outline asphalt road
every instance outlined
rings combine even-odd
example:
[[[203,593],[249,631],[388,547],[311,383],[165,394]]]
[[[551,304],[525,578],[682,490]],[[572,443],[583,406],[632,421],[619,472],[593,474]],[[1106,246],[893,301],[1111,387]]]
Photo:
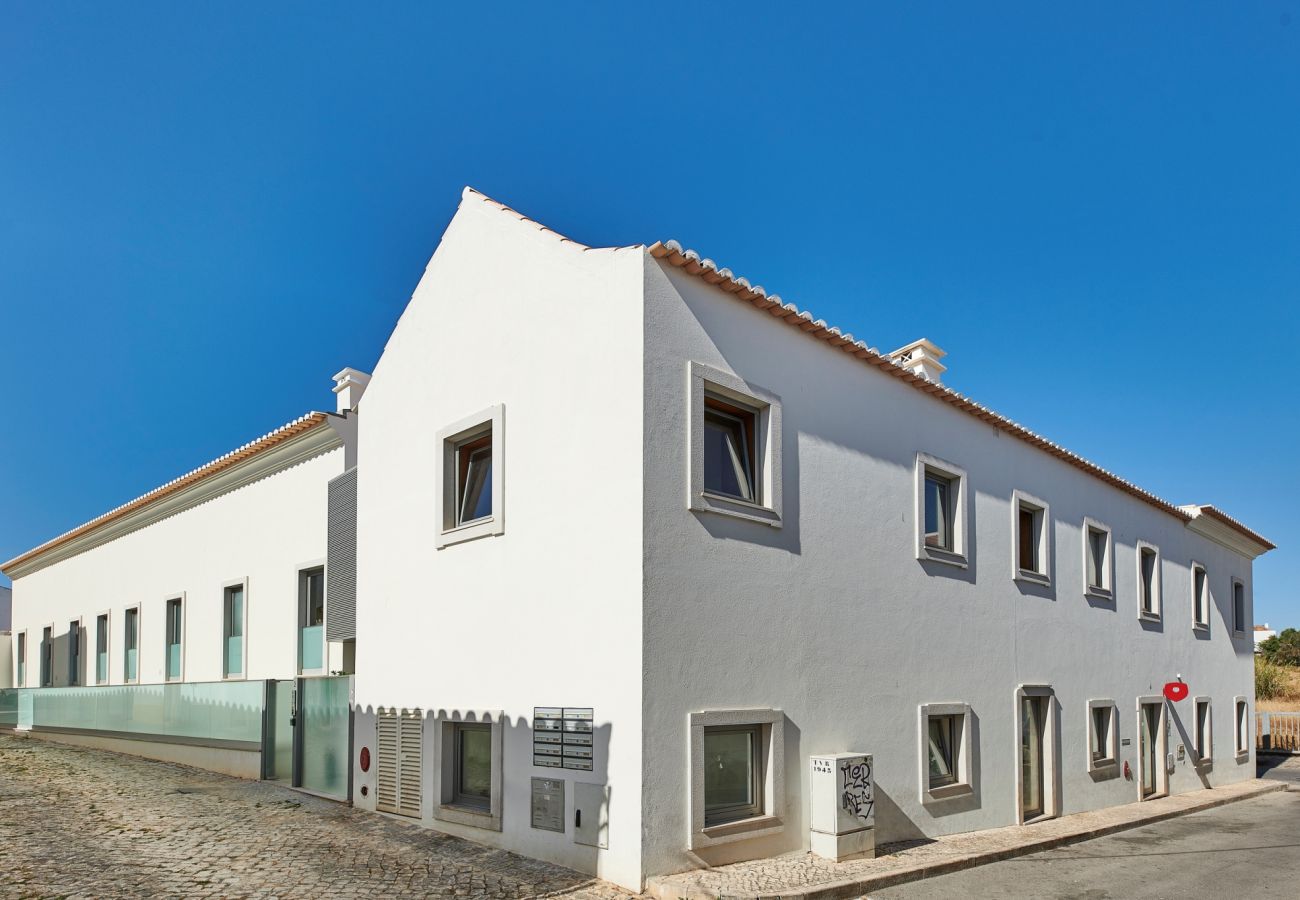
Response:
[[[1261,777],[1291,782],[1288,790],[1127,831],[1111,836],[872,893],[872,900],[951,900],[955,898],[1041,898],[1047,900],[1188,900],[1194,898],[1300,897],[1300,758],[1280,763],[1269,761],[1260,766]]]

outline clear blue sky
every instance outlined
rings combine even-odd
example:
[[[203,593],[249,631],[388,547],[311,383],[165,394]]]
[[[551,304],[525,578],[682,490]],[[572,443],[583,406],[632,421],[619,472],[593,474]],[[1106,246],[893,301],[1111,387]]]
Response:
[[[371,368],[467,183],[587,244],[630,244],[674,237],[885,350],[925,334],[950,351],[949,384],[1172,501],[1216,503],[1281,545],[1256,564],[1256,620],[1300,626],[1296,381],[1300,323],[1300,0],[1250,3],[968,4],[738,5],[699,13],[684,5],[323,4],[6,3],[0,18],[0,559],[15,555],[311,409],[332,407],[330,375],[344,365]]]

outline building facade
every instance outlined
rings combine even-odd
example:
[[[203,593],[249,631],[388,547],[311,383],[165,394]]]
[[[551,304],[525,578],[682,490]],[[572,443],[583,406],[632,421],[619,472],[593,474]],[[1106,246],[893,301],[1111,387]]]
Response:
[[[323,618],[355,678],[348,793],[355,805],[575,868],[638,889],[653,875],[809,848],[809,758],[855,750],[873,755],[875,840],[887,842],[1009,825],[1253,778],[1252,560],[1273,545],[1211,506],[1173,506],[943,386],[943,351],[926,339],[883,354],[676,244],[586,248],[468,189],[368,382],[359,372],[343,421],[355,430],[355,460],[339,446],[278,475],[201,526],[195,509],[96,547],[4,566],[15,581],[15,631],[69,633],[107,608],[111,621],[139,601],[142,677],[166,680],[174,599],[185,613],[181,677],[220,677],[222,591],[245,578],[249,614],[271,594],[284,644],[255,665],[259,630],[249,626],[249,678],[301,675],[301,573],[316,565],[325,573]],[[272,506],[298,513],[235,545],[230,526]],[[347,475],[356,513],[336,515],[325,493]],[[129,573],[160,553],[176,561],[143,579]],[[185,555],[197,539],[229,549]],[[1185,684],[1186,699],[1166,700],[1168,683]]]

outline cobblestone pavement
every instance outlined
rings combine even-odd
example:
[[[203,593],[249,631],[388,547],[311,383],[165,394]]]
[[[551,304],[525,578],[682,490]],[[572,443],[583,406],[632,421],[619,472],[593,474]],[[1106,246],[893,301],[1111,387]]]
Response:
[[[574,871],[483,846],[269,784],[245,781],[182,766],[0,734],[0,898],[86,897],[414,897],[503,898],[560,897],[575,900],[628,900],[628,893]]]

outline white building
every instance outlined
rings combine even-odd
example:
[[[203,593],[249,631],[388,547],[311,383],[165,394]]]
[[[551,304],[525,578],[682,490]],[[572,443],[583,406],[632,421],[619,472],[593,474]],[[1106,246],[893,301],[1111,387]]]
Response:
[[[1277,635],[1277,631],[1271,628],[1267,622],[1262,625],[1255,625],[1253,631],[1254,648],[1256,653],[1260,653],[1260,645],[1265,641]]]
[[[878,842],[1002,826],[1253,778],[1251,561],[1273,545],[1211,506],[1173,506],[943,386],[943,351],[925,339],[884,355],[677,245],[585,248],[468,189],[357,405],[356,519],[355,696],[350,783],[354,803],[638,887],[655,874],[809,848],[809,757],[846,751],[873,753]],[[3,567],[15,580],[16,630],[81,617],[70,598],[113,573],[130,582],[143,557],[64,557],[44,570]],[[353,467],[340,459],[313,481],[312,546],[283,546],[281,526],[258,541],[291,578],[325,556],[323,484]],[[105,606],[151,596],[155,623],[201,561],[192,558]],[[219,617],[206,614],[204,662],[186,663],[218,678]],[[234,560],[202,571],[211,597],[248,565]],[[286,678],[279,670],[251,671],[258,630],[250,625],[249,677]],[[1191,696],[1166,703],[1161,688],[1181,679]],[[162,675],[162,644],[148,676]]]

